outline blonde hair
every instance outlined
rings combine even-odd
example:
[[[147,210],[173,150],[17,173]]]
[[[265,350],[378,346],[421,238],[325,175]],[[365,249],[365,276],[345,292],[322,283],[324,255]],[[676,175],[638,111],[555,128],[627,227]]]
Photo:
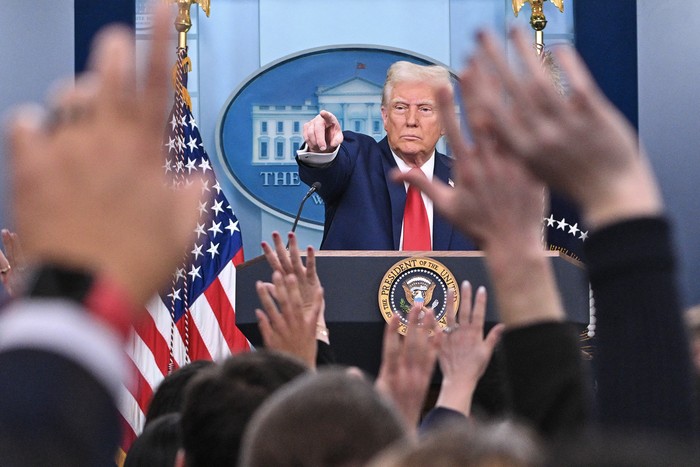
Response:
[[[553,55],[550,50],[545,50],[542,56],[542,63],[544,68],[548,73],[556,90],[561,96],[565,96],[567,92],[565,85],[563,81],[563,76],[560,68]]]
[[[447,86],[453,94],[453,85],[450,73],[444,66],[432,65],[429,66],[419,65],[406,61],[397,61],[389,67],[383,89],[382,98],[382,106],[387,104],[394,86],[399,83],[410,82],[426,82],[435,86]]]

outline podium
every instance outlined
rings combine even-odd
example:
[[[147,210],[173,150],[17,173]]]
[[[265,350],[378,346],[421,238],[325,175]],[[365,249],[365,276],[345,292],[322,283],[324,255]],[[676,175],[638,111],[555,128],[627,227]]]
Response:
[[[438,251],[416,252],[394,251],[316,251],[317,270],[325,291],[326,308],[325,316],[333,349],[339,363],[357,366],[373,375],[378,372],[385,321],[380,312],[378,296],[382,280],[392,266],[403,259],[414,257],[432,258],[444,265],[454,276],[458,284],[465,280],[470,280],[474,290],[481,285],[492,291],[483,252],[475,251]],[[589,291],[587,275],[583,264],[556,251],[544,252],[552,263],[568,321],[585,328],[589,321]],[[270,281],[272,272],[264,257],[260,256],[237,266],[236,297],[236,324],[255,347],[263,347],[254,312],[255,308],[261,308],[255,289],[256,280]],[[495,299],[492,292],[487,304],[486,329],[499,322]]]

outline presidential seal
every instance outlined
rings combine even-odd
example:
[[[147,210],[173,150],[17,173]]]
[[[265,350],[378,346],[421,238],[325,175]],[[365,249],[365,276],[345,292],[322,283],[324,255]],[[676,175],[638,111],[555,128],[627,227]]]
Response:
[[[378,302],[380,311],[385,320],[389,322],[394,314],[398,316],[400,320],[399,333],[405,335],[411,309],[416,301],[423,302],[422,314],[427,308],[432,308],[441,329],[445,329],[447,325],[446,317],[447,307],[447,293],[450,288],[455,292],[454,310],[459,309],[459,289],[453,274],[441,263],[431,258],[419,257],[410,257],[402,260],[394,264],[387,272],[382,279],[378,294]]]

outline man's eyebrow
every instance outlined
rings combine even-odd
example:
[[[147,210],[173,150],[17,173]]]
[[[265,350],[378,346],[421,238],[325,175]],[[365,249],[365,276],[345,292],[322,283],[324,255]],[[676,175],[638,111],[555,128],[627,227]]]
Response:
[[[390,101],[393,104],[400,103],[408,105],[413,105],[422,106],[426,105],[431,106],[435,106],[436,102],[432,100],[429,100],[421,101],[415,104],[410,104],[404,99],[399,98],[395,98]]]

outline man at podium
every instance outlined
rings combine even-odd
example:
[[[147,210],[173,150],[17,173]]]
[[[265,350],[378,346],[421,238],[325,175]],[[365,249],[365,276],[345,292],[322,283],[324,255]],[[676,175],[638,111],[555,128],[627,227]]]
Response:
[[[433,90],[446,84],[452,89],[449,71],[442,66],[423,66],[400,60],[389,68],[383,90],[381,110],[386,137],[377,143],[371,136],[343,130],[337,118],[331,112],[323,111],[304,125],[305,144],[297,153],[300,179],[309,185],[320,182],[318,192],[325,202],[324,233],[320,248],[334,250],[397,250],[416,251],[439,250],[475,250],[476,246],[473,241],[463,236],[433,209],[432,201],[407,184],[391,181],[389,173],[397,167],[401,172],[418,171],[430,180],[435,177],[450,185],[454,184],[450,178],[451,158],[436,151],[438,140],[444,134]]]

